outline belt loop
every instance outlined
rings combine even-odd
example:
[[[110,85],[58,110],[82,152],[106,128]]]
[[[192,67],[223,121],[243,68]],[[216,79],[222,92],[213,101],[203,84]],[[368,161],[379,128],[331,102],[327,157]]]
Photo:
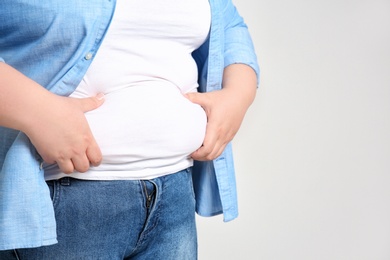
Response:
[[[70,178],[68,177],[63,177],[65,178],[61,178],[60,181],[60,185],[65,186],[70,186],[71,184]]]

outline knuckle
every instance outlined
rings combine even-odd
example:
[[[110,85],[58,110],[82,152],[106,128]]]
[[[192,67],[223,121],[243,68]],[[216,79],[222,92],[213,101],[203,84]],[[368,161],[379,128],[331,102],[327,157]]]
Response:
[[[204,156],[206,157],[210,155],[213,149],[211,146],[209,147],[204,147],[203,152]]]
[[[95,159],[90,159],[90,163],[94,166],[97,166],[101,163],[102,159],[100,158],[93,158]]]
[[[85,134],[82,136],[82,140],[84,144],[89,144],[91,143],[93,139],[91,135],[88,133],[89,134]]]
[[[89,167],[88,165],[81,165],[83,166],[79,166],[75,169],[79,172],[84,173],[87,171],[88,171]]]
[[[74,172],[74,169],[69,167],[70,168],[66,167],[68,168],[64,168],[60,169],[64,172],[62,173],[69,174],[70,174]]]
[[[210,161],[215,159],[215,157],[213,155],[209,154],[205,157],[205,159]]]

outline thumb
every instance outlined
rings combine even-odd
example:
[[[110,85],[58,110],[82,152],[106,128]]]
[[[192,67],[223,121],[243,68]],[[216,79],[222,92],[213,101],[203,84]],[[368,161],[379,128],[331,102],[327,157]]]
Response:
[[[206,98],[206,93],[202,93],[194,92],[193,93],[189,93],[185,94],[185,97],[191,101],[191,102],[199,105],[203,107],[205,106],[207,101]]]
[[[79,104],[83,112],[87,112],[95,109],[102,105],[104,102],[105,98],[103,93],[99,93],[98,95],[91,97],[87,98],[83,98],[77,99],[77,101]]]

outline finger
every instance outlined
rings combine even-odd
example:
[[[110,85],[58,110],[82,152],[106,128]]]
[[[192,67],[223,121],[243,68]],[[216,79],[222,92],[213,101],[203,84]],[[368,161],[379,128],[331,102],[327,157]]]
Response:
[[[69,159],[67,160],[62,160],[57,161],[57,163],[61,171],[66,174],[69,174],[74,172],[74,167],[73,162]]]
[[[81,108],[83,112],[87,112],[93,110],[97,108],[103,104],[105,99],[103,93],[101,93],[96,96],[87,98],[76,98],[74,99],[78,104]]]
[[[102,154],[100,149],[98,145],[94,139],[88,148],[87,147],[86,155],[89,161],[92,166],[99,166],[102,160]]]
[[[209,150],[210,148],[203,146],[202,147],[198,149],[198,150],[191,154],[191,156],[194,160],[203,161],[212,160],[216,158],[212,155],[215,153],[214,150],[214,146],[211,151]]]
[[[203,147],[203,146],[193,153],[191,154],[191,158],[195,159],[193,160],[205,161],[209,160],[213,160],[219,157],[223,152],[226,146],[226,144],[221,144],[217,143],[212,149],[211,151],[206,148],[208,147]]]
[[[208,160],[206,155],[204,154],[206,154],[203,150],[203,146],[197,150],[190,155],[192,159],[199,161],[206,161]]]
[[[215,159],[214,158],[213,154],[217,153],[217,152],[219,149],[218,139],[214,139],[214,137],[212,136],[207,136],[206,134],[206,137],[202,146],[197,150],[193,153],[191,155],[192,158],[196,160],[202,160],[200,161],[209,160]]]
[[[192,158],[196,160],[208,160],[208,156],[213,152],[214,148],[218,141],[219,137],[218,129],[216,125],[212,122],[208,122],[206,126],[206,130],[205,135],[202,146],[197,150],[193,153],[191,155]]]
[[[75,170],[82,173],[88,171],[89,167],[90,169],[90,164],[88,159],[86,155],[84,153],[83,155],[79,155],[71,159],[72,163],[73,163],[74,169]]]
[[[225,145],[221,145],[214,155],[213,154],[214,159],[218,158],[223,152],[225,149],[227,144],[223,144]]]

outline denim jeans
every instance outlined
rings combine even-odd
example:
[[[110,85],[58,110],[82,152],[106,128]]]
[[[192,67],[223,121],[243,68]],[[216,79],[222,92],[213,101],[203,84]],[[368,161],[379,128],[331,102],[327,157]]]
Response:
[[[19,249],[8,251],[0,251],[0,259],[42,260],[51,259],[67,260],[78,259],[86,260],[145,259],[167,260],[174,259],[197,259],[197,239],[195,221],[195,201],[190,168],[177,173],[150,180],[130,181],[126,180],[104,181],[90,181],[67,178],[48,182],[56,215],[58,239],[59,243],[51,246],[27,249]]]

